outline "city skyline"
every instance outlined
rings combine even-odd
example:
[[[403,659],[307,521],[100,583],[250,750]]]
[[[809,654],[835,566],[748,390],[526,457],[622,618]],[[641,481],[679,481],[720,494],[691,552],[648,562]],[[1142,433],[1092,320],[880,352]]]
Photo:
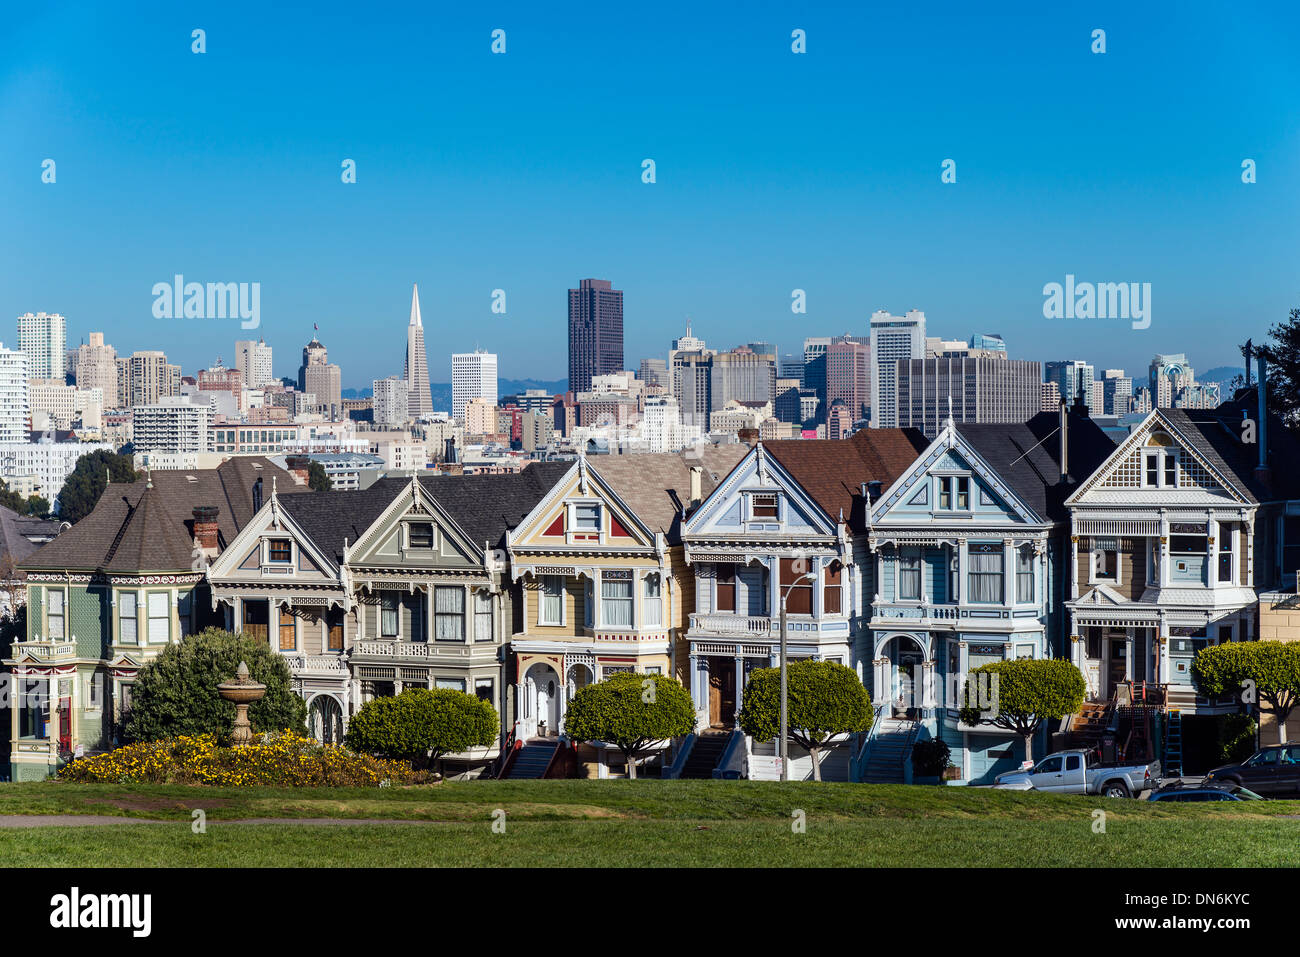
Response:
[[[470,11],[394,13],[342,32],[327,8],[312,21],[239,3],[201,18],[165,9],[130,20],[83,8],[16,9],[0,46],[0,118],[17,147],[0,158],[0,202],[16,222],[56,223],[54,245],[13,229],[1,239],[0,309],[66,315],[71,347],[94,329],[124,352],[161,346],[189,372],[255,334],[287,358],[318,328],[353,389],[400,371],[375,323],[402,322],[407,284],[424,284],[426,339],[440,356],[481,348],[500,354],[503,377],[561,378],[565,367],[563,294],[579,276],[609,276],[626,295],[626,362],[661,356],[688,316],[715,342],[777,341],[784,353],[806,335],[864,334],[872,311],[924,310],[934,329],[949,335],[1000,332],[1020,359],[1083,358],[1098,367],[1139,368],[1160,351],[1181,350],[1201,369],[1235,363],[1237,342],[1283,320],[1297,298],[1286,253],[1300,233],[1297,199],[1285,186],[1300,174],[1286,38],[1295,34],[1295,14],[1275,14],[1262,31],[1190,6],[1177,17],[1115,8],[1035,15],[752,11],[743,24],[691,9],[686,32],[667,14],[658,26],[621,14],[558,26],[541,11],[504,7],[489,24]],[[1086,281],[1151,283],[1153,322],[1143,331],[1112,320],[1044,320],[1042,287],[1070,276]],[[243,331],[236,320],[154,319],[150,288],[179,274],[203,281],[261,283],[260,328]],[[619,59],[593,92],[579,49],[597,40],[617,43]],[[570,118],[583,110],[612,110],[615,119],[599,142],[574,142]],[[319,67],[369,57],[402,64],[403,83]],[[409,123],[431,91],[453,84],[463,92],[431,122]],[[109,105],[114,120],[79,121],[81,102]],[[499,25],[510,37],[505,55],[491,54],[489,31]],[[172,79],[167,85],[123,62],[151,63]],[[807,31],[807,54],[791,53],[791,29]],[[1107,52],[1090,51],[1093,28],[1107,29]],[[190,31],[206,29],[206,53],[191,53]],[[590,229],[576,209],[600,209],[601,229]],[[806,293],[807,313],[791,313],[792,291]],[[1258,182],[1241,182],[1245,159],[1258,166]],[[344,161],[355,162],[356,183],[340,181]],[[655,160],[655,183],[642,182],[644,159]],[[44,160],[56,163],[57,180],[41,182]],[[941,181],[946,159],[955,162],[956,183]],[[240,116],[238,135],[212,135]]]

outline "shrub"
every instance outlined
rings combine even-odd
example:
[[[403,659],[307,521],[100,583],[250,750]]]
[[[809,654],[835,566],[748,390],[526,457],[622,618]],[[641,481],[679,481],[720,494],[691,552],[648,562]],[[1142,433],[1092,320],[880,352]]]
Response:
[[[652,743],[691,733],[695,726],[695,709],[689,693],[676,679],[667,676],[623,672],[579,689],[567,708],[564,721],[564,734],[576,741],[603,741],[616,745],[626,758],[630,778],[636,778],[636,756]]]
[[[288,729],[305,736],[306,703],[292,690],[288,662],[265,643],[245,634],[234,634],[215,627],[165,647],[156,659],[142,667],[132,688],[132,704],[126,730],[129,739],[143,741],[211,734],[223,743],[228,742],[236,712],[234,704],[221,698],[216,685],[234,679],[240,661],[247,662],[251,678],[266,685],[265,697],[249,706],[249,719],[254,733]]]
[[[870,695],[854,671],[836,662],[792,661],[787,663],[788,736],[810,752],[813,762],[814,780],[821,781],[820,764],[821,752],[837,735],[861,732],[871,728],[874,718]],[[756,740],[765,741],[779,737],[780,685],[779,667],[753,670],[744,691],[739,721],[742,730]]]
[[[389,784],[410,784],[423,782],[426,774],[414,771],[409,764],[354,753],[335,745],[325,745],[288,731],[267,735],[245,747],[223,747],[209,734],[129,744],[109,752],[73,761],[60,770],[59,779],[76,783],[167,784],[232,787],[377,787]]]
[[[938,777],[948,768],[951,753],[948,744],[941,739],[918,740],[913,746],[911,757],[914,775],[921,777]]]
[[[375,698],[365,704],[350,721],[345,741],[355,751],[411,761],[420,767],[443,756],[494,744],[499,728],[498,714],[490,703],[470,694],[452,689],[411,688],[398,695]]]

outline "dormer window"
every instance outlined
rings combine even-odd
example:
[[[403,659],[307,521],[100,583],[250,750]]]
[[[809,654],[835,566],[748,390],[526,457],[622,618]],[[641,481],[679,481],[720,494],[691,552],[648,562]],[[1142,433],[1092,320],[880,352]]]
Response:
[[[1178,488],[1179,451],[1168,436],[1162,433],[1153,433],[1149,439],[1146,447],[1142,453],[1143,488]]]
[[[268,542],[268,562],[276,564],[289,564],[292,560],[292,551],[290,539],[270,539]]]
[[[938,508],[942,511],[970,511],[969,476],[939,476],[938,480]]]
[[[600,506],[596,504],[577,504],[574,509],[574,530],[578,532],[591,533],[598,533],[601,527]]]
[[[776,493],[764,493],[751,495],[751,514],[754,519],[770,519],[774,520],[778,518],[778,502]]]
[[[429,523],[410,523],[408,526],[409,548],[427,550],[433,548],[433,525]]]

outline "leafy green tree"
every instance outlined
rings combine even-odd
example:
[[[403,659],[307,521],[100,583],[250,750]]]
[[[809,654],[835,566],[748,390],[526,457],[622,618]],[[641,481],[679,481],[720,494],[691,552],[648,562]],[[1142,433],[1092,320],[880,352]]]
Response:
[[[21,515],[42,518],[48,517],[50,510],[49,501],[38,495],[32,495],[25,498],[18,492],[10,490],[5,482],[0,481],[0,505]]]
[[[60,518],[74,524],[90,513],[96,505],[106,486],[110,473],[113,483],[129,483],[137,480],[138,475],[129,456],[120,455],[107,450],[98,450],[80,457],[58,496]]]
[[[1266,400],[1269,410],[1279,414],[1290,427],[1294,428],[1300,425],[1300,309],[1291,309],[1287,321],[1277,324],[1268,331],[1272,342],[1256,347],[1256,354],[1265,358],[1270,365],[1267,387]]]
[[[822,750],[838,735],[867,731],[873,723],[872,703],[869,693],[853,670],[834,662],[800,660],[787,663],[788,736],[811,753],[815,781],[821,781],[820,763]],[[739,716],[740,728],[756,740],[765,741],[778,738],[780,727],[780,668],[765,668],[752,671],[743,693],[743,703]]]
[[[237,713],[234,704],[221,698],[216,685],[234,679],[240,662],[247,662],[251,678],[266,685],[266,696],[249,707],[249,720],[255,733],[289,730],[305,735],[306,703],[292,690],[288,661],[265,642],[246,634],[234,634],[218,628],[209,628],[164,648],[158,658],[141,668],[132,689],[132,705],[125,733],[133,740],[152,740],[212,732],[221,740],[228,740]]]
[[[487,747],[495,742],[499,726],[498,714],[490,703],[470,694],[453,689],[411,688],[398,695],[375,698],[365,704],[350,720],[344,743],[352,750],[384,757],[408,760],[418,767],[426,767],[432,761],[439,761],[444,755],[464,752],[473,747]]]
[[[316,461],[310,461],[308,468],[308,485],[314,491],[328,491],[332,489],[332,482],[321,463]]]
[[[602,741],[615,745],[626,758],[630,778],[636,778],[636,757],[652,743],[690,733],[695,727],[695,709],[689,693],[676,679],[666,676],[623,672],[579,689],[565,711],[564,734],[575,741]]]
[[[1272,712],[1277,721],[1281,743],[1286,743],[1286,721],[1300,698],[1300,643],[1264,640],[1240,642],[1229,642],[1204,648],[1196,654],[1192,667],[1192,677],[1198,692],[1208,697],[1239,693],[1244,704],[1257,704]]]
[[[1057,720],[1078,711],[1085,699],[1087,688],[1083,675],[1073,663],[1064,659],[1014,659],[987,664],[972,671],[966,689],[968,705],[960,710],[961,721],[969,725],[986,724],[1019,734],[1024,742],[1026,760],[1032,760],[1032,739],[1045,720]]]

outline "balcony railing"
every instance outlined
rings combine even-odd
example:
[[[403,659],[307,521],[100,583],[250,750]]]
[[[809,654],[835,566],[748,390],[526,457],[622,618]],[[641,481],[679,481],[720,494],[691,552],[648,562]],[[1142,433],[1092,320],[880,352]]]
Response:
[[[725,614],[691,614],[690,619],[690,630],[723,635],[743,634],[758,635],[769,635],[772,629],[772,618],[767,616],[749,616],[723,613]]]
[[[47,641],[38,640],[25,642],[15,642],[12,647],[12,657],[17,661],[27,655],[45,661],[63,658],[69,658],[76,657],[76,646],[75,642],[68,640]]]
[[[898,605],[881,603],[874,607],[872,618],[877,619],[910,620],[956,620],[958,616],[958,604],[940,604]]]
[[[290,668],[291,672],[299,674],[311,672],[318,673],[347,674],[347,667],[343,659],[336,655],[286,655],[286,660]]]

